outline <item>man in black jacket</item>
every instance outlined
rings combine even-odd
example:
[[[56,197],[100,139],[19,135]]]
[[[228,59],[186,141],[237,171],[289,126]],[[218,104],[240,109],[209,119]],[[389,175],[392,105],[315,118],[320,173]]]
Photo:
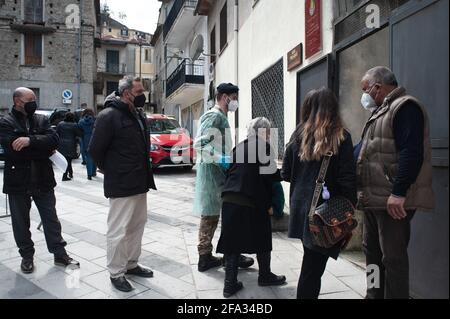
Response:
[[[0,139],[6,155],[4,174],[4,181],[3,192],[9,195],[13,231],[16,243],[19,248],[19,252],[22,257],[21,270],[25,273],[30,273],[34,271],[33,259],[35,250],[30,231],[30,216],[31,200],[35,202],[42,220],[48,250],[55,255],[54,261],[56,265],[65,266],[79,266],[79,263],[68,256],[65,249],[66,243],[61,235],[61,225],[58,219],[55,206],[56,202],[54,191],[56,184],[52,164],[49,158],[58,147],[59,137],[50,127],[48,120],[45,116],[34,114],[37,107],[35,94],[28,88],[17,88],[13,94],[14,106],[11,113],[0,120]]]
[[[119,92],[120,98],[114,94],[105,101],[105,109],[98,115],[88,150],[95,163],[104,174],[104,194],[110,201],[110,209],[108,219],[107,244],[107,266],[110,272],[111,282],[118,290],[128,292],[134,289],[124,275],[128,274],[143,277],[153,277],[153,272],[149,269],[141,266],[137,263],[141,253],[142,238],[147,217],[147,193],[150,188],[156,190],[149,157],[150,143],[150,137],[145,117],[138,109],[144,106],[146,100],[143,86],[139,78],[126,77],[119,82]]]

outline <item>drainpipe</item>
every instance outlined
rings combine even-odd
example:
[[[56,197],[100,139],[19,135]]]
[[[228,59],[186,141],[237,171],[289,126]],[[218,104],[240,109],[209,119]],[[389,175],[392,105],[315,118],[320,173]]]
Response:
[[[75,109],[79,108],[81,104],[81,89],[82,67],[81,61],[82,51],[82,32],[83,4],[84,0],[80,0],[79,13],[79,19],[80,23],[78,31],[78,50],[77,56],[78,54],[77,61],[77,105],[73,108]]]
[[[239,31],[239,15],[238,17],[239,11],[239,0],[235,0],[234,9],[234,27],[235,49],[235,81],[235,85],[239,86]],[[236,145],[238,144],[239,140],[239,133],[238,129],[239,125],[239,111],[238,109],[235,113],[235,139]]]

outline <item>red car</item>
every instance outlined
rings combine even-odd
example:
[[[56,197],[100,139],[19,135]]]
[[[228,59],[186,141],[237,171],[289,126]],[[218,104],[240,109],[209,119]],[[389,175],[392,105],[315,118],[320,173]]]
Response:
[[[193,167],[195,162],[193,145],[193,141],[186,130],[181,127],[177,120],[169,116],[152,114],[147,116],[148,126],[150,130],[151,146],[149,153],[154,168],[175,167],[182,167],[190,171]]]

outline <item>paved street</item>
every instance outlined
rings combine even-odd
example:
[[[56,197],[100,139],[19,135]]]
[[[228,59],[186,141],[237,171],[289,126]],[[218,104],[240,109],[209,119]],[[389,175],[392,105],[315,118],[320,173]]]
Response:
[[[81,298],[92,299],[117,298],[162,299],[168,298],[187,299],[215,299],[222,298],[224,269],[212,270],[203,274],[196,271],[198,258],[196,247],[199,218],[192,215],[192,208],[195,174],[176,169],[157,171],[156,180],[159,190],[148,195],[149,208],[148,219],[144,236],[141,263],[154,269],[155,277],[150,279],[131,278],[136,289],[130,293],[121,293],[112,288],[106,268],[106,224],[108,209],[108,201],[103,197],[102,180],[101,174],[92,181],[87,181],[84,167],[78,161],[74,163],[75,179],[69,182],[60,183],[61,173],[56,172],[59,184],[56,190],[58,214],[63,227],[63,235],[68,244],[67,249],[73,257],[81,262],[81,271],[66,270],[53,265],[53,257],[47,250],[43,233],[36,229],[40,220],[34,205],[31,214],[31,227],[36,250],[35,261],[36,269],[33,274],[25,275],[20,272],[20,260],[14,240],[9,217],[0,221],[0,298]],[[290,299],[295,298],[302,257],[302,249],[300,241],[288,239],[284,233],[274,233],[273,238],[272,270],[276,273],[286,275],[289,284],[274,288],[262,288],[257,286],[257,265],[246,271],[240,271],[239,278],[246,287],[235,296],[240,299],[254,298],[263,299]],[[323,279],[321,298],[332,299],[359,299],[364,296],[365,278],[363,270],[343,258],[338,261],[330,261]],[[5,206],[5,198],[2,194],[0,202],[0,214],[4,214]],[[3,181],[3,169],[0,169],[0,180]],[[216,233],[215,244],[220,234],[220,229]]]

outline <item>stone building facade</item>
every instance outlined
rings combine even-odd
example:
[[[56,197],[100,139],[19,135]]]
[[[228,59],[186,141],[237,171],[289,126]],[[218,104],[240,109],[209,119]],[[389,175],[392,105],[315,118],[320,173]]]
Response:
[[[147,100],[145,110],[149,112],[154,112],[154,98],[152,94],[152,84],[155,76],[154,59],[154,48],[150,43],[152,38],[151,34],[141,31],[128,28],[127,26],[112,18],[108,13],[102,12],[101,17],[100,37],[96,47],[97,63],[97,78],[94,92],[95,94],[96,104],[98,109],[102,108],[105,97],[106,96],[117,90],[119,80],[125,76],[141,77],[143,83]]]
[[[99,0],[1,0],[0,6],[0,107],[4,110],[11,107],[13,90],[20,86],[29,87],[35,91],[41,108],[51,108],[66,107],[73,110],[85,102],[89,106],[94,106],[93,82],[96,76],[96,59],[94,41],[97,32],[100,10]],[[70,90],[74,96],[64,102],[62,96],[64,90]],[[82,18],[80,30],[80,12]]]

